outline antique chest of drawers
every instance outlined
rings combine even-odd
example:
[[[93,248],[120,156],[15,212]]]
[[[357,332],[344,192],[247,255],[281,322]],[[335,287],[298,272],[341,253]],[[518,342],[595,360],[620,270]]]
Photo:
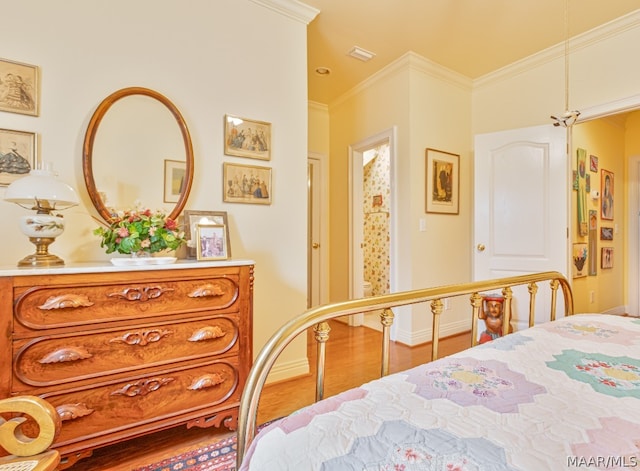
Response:
[[[55,406],[63,421],[62,431],[53,446],[60,451],[67,466],[90,454],[93,449],[155,431],[179,425],[207,427],[222,425],[235,430],[239,400],[252,360],[253,263],[249,261],[179,262],[173,265],[125,268],[92,265],[40,270],[0,270],[0,331],[3,337],[3,347],[0,352],[0,396],[31,394],[45,398]]]

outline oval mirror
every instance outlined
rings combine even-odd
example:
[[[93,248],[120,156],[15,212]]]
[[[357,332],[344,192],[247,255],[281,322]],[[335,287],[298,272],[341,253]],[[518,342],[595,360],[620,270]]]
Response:
[[[186,204],[192,184],[194,159],[191,138],[183,117],[171,101],[156,91],[139,87],[131,87],[116,91],[101,102],[92,116],[86,132],[83,149],[83,173],[87,190],[95,208],[108,224],[114,218],[116,211],[140,207],[165,210],[170,218],[176,220]]]

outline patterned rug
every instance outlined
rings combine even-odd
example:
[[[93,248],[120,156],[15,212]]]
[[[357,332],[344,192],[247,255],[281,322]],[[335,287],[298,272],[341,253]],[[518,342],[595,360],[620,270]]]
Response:
[[[236,434],[213,444],[205,446],[199,449],[166,459],[156,463],[137,468],[132,471],[234,471],[236,458]]]

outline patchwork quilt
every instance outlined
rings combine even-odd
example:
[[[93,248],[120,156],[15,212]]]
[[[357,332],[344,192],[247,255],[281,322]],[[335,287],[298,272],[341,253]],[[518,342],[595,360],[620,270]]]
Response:
[[[640,319],[596,314],[579,314],[530,328],[436,361],[374,381],[308,407],[263,429],[252,443],[241,469],[271,471],[352,470],[362,471],[459,470],[490,471],[495,470],[640,469]]]

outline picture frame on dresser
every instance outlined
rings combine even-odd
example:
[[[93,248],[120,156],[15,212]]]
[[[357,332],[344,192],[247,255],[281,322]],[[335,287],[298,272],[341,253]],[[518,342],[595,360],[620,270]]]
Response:
[[[228,259],[227,249],[228,243],[226,235],[225,226],[220,224],[214,224],[198,223],[196,226],[197,234],[196,238],[197,256],[197,260],[224,260]]]
[[[39,94],[39,69],[37,66],[10,60],[0,58],[0,92],[0,111],[38,116],[40,99]]]
[[[197,259],[197,224],[216,224],[225,226],[226,242],[226,252],[227,258],[231,258],[231,243],[229,235],[229,228],[227,212],[223,211],[189,210],[184,210],[183,214],[185,238],[187,241],[187,254],[189,258]]]
[[[4,129],[0,129],[0,186],[7,186],[14,181],[29,174],[30,170],[36,168],[37,158],[37,141],[36,134],[32,132]]]

